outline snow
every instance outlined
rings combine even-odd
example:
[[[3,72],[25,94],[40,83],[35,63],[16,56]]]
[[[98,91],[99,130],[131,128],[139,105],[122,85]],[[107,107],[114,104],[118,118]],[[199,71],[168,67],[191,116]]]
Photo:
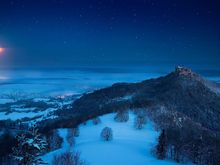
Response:
[[[126,95],[122,97],[118,97],[111,100],[110,102],[119,101],[117,102],[122,101],[126,101],[127,99],[127,101],[132,99],[133,95]]]
[[[125,123],[121,123],[114,121],[115,114],[110,114],[101,116],[101,123],[95,126],[90,119],[86,125],[80,125],[80,133],[79,137],[75,138],[75,146],[73,147],[75,151],[79,151],[81,154],[81,158],[86,161],[89,165],[132,165],[136,164],[141,165],[149,164],[160,165],[175,165],[178,163],[168,160],[158,160],[151,152],[154,146],[156,145],[159,132],[155,131],[153,123],[149,121],[142,130],[136,130],[134,127],[134,114],[130,113],[129,116],[130,117],[129,121]],[[51,164],[54,155],[64,152],[70,148],[66,140],[67,129],[59,129],[59,134],[64,140],[62,148],[45,155],[41,158]],[[100,134],[102,129],[107,126],[113,129],[113,140],[108,142],[104,141],[100,138]]]
[[[129,121],[125,123],[114,122],[114,114],[105,115],[101,117],[101,124],[97,125],[93,125],[90,120],[87,125],[80,126],[80,136],[76,140],[76,147],[75,145],[76,150],[80,151],[82,158],[92,165],[103,165],[103,161],[105,165],[118,165],[116,164],[125,165],[132,165],[136,164],[140,165],[149,164],[172,165],[177,164],[177,163],[170,161],[166,161],[168,160],[162,161],[157,159],[153,156],[151,152],[153,147],[156,145],[158,136],[159,136],[159,132],[155,131],[154,127],[152,122],[148,122],[145,127],[141,130],[136,130],[134,127],[134,115],[130,113],[129,117],[130,117]],[[102,129],[107,126],[113,129],[113,140],[109,142],[103,141],[100,138],[100,134]]]
[[[27,108],[22,108],[16,107],[12,110],[19,112],[30,112],[35,110],[36,108],[35,107]]]
[[[89,70],[56,70],[52,71],[44,70],[34,71],[28,70],[0,71],[0,104],[4,104],[14,102],[14,99],[2,97],[14,92],[21,92],[25,97],[34,98],[34,101],[44,101],[51,105],[56,104],[59,106],[71,104],[72,100],[62,103],[55,101],[50,101],[50,97],[59,96],[80,95],[86,92],[90,92],[97,89],[112,85],[113,83],[124,82],[138,82],[150,78],[154,78],[160,76],[164,73],[163,69],[159,71],[153,71],[148,68],[144,68],[140,71],[134,71],[134,68],[125,72],[121,72],[118,68],[117,72],[110,70],[94,71]],[[102,123],[98,125],[93,125],[91,121],[85,126],[81,124],[80,129],[80,136],[76,140],[76,144],[75,149],[81,152],[82,158],[92,165],[107,164],[105,165],[116,164],[124,165],[135,164],[141,165],[144,164],[157,164],[166,165],[177,164],[169,160],[163,161],[158,160],[151,154],[151,150],[157,142],[158,132],[154,130],[153,123],[149,122],[146,125],[143,130],[135,130],[133,124],[134,116],[130,113],[130,120],[126,123],[118,123],[113,120],[113,114],[109,114],[101,117]],[[46,111],[30,112],[31,108],[25,109],[18,105],[12,105],[11,107],[14,112],[7,114],[1,111],[0,114],[0,120],[10,119],[13,120],[21,119],[25,117],[32,118],[38,116],[42,116],[35,121],[39,120],[58,117],[49,115],[57,109],[49,107]],[[51,163],[54,155],[59,154],[65,151],[69,148],[68,144],[66,140],[67,129],[59,129],[59,133],[63,137],[64,141],[62,148],[58,150],[49,153],[43,156],[44,159]],[[106,126],[113,128],[113,140],[109,142],[105,142],[100,139],[101,130]],[[128,100],[132,99],[132,95],[127,95],[127,96],[116,98],[116,101]],[[220,77],[211,76],[210,79],[220,82]],[[182,123],[182,118],[177,120]]]
[[[20,112],[22,113],[18,112],[14,112],[7,114],[4,112],[0,112],[0,120],[8,120],[6,119],[16,120],[28,117],[28,118],[32,118],[34,117],[43,115],[44,112],[37,112],[39,113],[31,112]]]
[[[40,97],[42,98],[34,98],[33,101],[36,102],[45,101],[43,102],[47,102],[51,99],[44,97]]]
[[[44,108],[34,107],[35,106],[34,103],[32,107],[25,108],[26,104],[24,101],[24,103],[14,102],[13,104],[5,105],[3,104],[14,101],[12,99],[0,98],[0,104],[3,108],[0,107],[0,120],[5,120],[9,119],[12,120],[16,120],[26,118],[33,120],[33,122],[32,124],[39,121],[47,119],[53,119],[57,117],[56,115],[55,117],[53,112],[65,105],[65,106],[69,107],[72,103],[74,100],[74,98],[70,95],[64,95],[62,99],[58,99],[55,97],[37,97],[32,100],[35,102],[39,102],[39,101],[43,102],[47,104],[49,108],[45,109]],[[28,105],[29,101],[29,100],[26,100]],[[30,122],[30,121],[31,120],[27,121]],[[2,102],[2,106],[1,104]]]
[[[15,108],[14,110],[16,111],[11,111],[13,112],[7,114],[6,112],[0,112],[0,120],[5,120],[9,119],[12,120],[16,120],[24,118],[29,118],[40,117],[41,115],[40,121],[43,117],[43,119],[51,118],[50,113],[51,113],[56,110],[58,109],[54,108],[49,108],[44,111],[40,111],[34,112],[32,111],[36,108]],[[39,121],[39,119],[35,119],[35,121]]]
[[[0,104],[4,104],[14,102],[14,100],[12,99],[4,98],[0,98]]]

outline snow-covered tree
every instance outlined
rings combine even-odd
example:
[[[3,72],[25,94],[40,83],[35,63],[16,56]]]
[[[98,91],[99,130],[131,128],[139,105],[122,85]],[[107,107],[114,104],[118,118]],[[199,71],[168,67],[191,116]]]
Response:
[[[118,111],[115,117],[114,118],[115,121],[120,122],[127,122],[129,119],[129,115],[128,111]]]
[[[65,152],[59,155],[54,156],[52,163],[54,165],[83,165],[86,163],[80,159],[80,153],[78,152],[72,152],[68,151],[66,152]]]
[[[101,138],[106,141],[111,141],[113,138],[113,132],[111,128],[110,127],[107,127],[103,128],[103,129],[101,133]]]
[[[24,134],[17,136],[17,146],[12,149],[13,150],[12,157],[21,165],[30,165],[41,164],[45,164],[41,158],[39,157],[46,148],[47,144],[46,142],[38,132],[38,130],[35,125],[34,127],[31,128],[28,134]]]

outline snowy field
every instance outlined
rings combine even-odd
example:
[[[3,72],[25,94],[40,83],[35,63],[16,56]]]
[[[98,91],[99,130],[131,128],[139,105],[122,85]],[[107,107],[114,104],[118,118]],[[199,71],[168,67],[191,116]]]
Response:
[[[154,127],[152,122],[148,121],[144,128],[142,130],[138,130],[134,128],[134,114],[130,113],[129,121],[125,123],[121,123],[114,121],[114,114],[105,115],[101,117],[101,123],[97,125],[93,125],[92,121],[88,121],[86,125],[80,125],[80,135],[75,140],[75,145],[73,148],[81,153],[81,158],[86,161],[87,164],[92,165],[144,165],[148,164],[161,165],[173,165],[178,164],[172,161],[166,160],[159,160],[154,157],[152,153],[152,149],[156,144],[159,132],[155,131]],[[53,156],[64,152],[69,149],[69,146],[66,139],[67,129],[59,129],[59,134],[63,137],[64,141],[62,148],[55,151],[49,153],[44,156],[43,155],[43,159],[51,164]],[[113,129],[113,141],[103,141],[100,137],[101,130],[107,126]]]

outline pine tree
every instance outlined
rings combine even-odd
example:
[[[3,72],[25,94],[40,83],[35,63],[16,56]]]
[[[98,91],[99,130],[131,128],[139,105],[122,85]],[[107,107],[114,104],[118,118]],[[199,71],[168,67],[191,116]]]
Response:
[[[156,153],[158,158],[161,159],[165,159],[166,155],[167,147],[167,140],[165,132],[165,130],[162,130],[161,135],[160,133],[158,144],[156,148]]]
[[[33,126],[30,130],[28,134],[24,134],[17,136],[17,142],[18,142],[17,146],[12,149],[13,150],[12,157],[17,161],[19,165],[30,165],[41,164],[45,164],[41,158],[39,157],[46,148],[46,141],[41,137],[36,128],[36,126]]]

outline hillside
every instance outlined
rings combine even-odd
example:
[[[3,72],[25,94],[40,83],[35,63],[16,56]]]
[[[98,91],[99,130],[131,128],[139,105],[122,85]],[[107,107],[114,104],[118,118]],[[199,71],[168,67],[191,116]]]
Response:
[[[143,81],[139,83],[119,83],[115,84],[110,87],[98,90],[91,93],[85,94],[74,102],[71,109],[58,113],[60,117],[55,120],[50,120],[41,124],[44,131],[56,127],[70,127],[75,126],[87,120],[103,114],[130,109],[134,111],[145,110],[150,118],[156,123],[159,129],[167,131],[168,143],[171,148],[174,148],[175,155],[168,155],[170,157],[178,162],[183,160],[183,155],[195,163],[199,163],[209,161],[211,164],[219,164],[220,130],[220,95],[210,88],[209,81],[204,79],[199,75],[191,71],[190,69],[178,67],[176,70],[163,77]],[[200,156],[194,155],[199,149],[201,151]],[[211,158],[213,162],[210,161]]]
[[[156,131],[160,131],[165,133],[165,157],[162,159],[171,159],[182,163],[187,162],[191,162],[195,164],[202,164],[215,165],[219,164],[220,160],[220,105],[219,84],[208,80],[187,68],[177,67],[174,71],[169,74],[162,77],[146,80],[136,83],[116,83],[111,86],[78,96],[70,96],[59,98],[45,98],[23,99],[7,102],[1,104],[1,116],[2,138],[4,132],[11,131],[13,136],[28,129],[28,125],[37,124],[41,132],[47,137],[53,136],[54,130],[58,128],[75,128],[86,121],[106,114],[113,113],[122,114],[128,111],[138,116],[147,117],[154,123]],[[10,151],[13,144],[10,140],[2,139],[2,146],[9,145],[1,151],[1,155],[7,155]],[[59,145],[54,148],[59,148]]]
[[[102,89],[89,94],[83,96],[79,99],[74,102],[72,110],[74,113],[85,113],[92,117],[98,113],[99,114],[115,111],[122,109],[131,108],[149,108],[151,109],[155,107],[161,106],[165,107],[169,111],[175,111],[176,113],[180,113],[185,116],[202,125],[202,127],[207,128],[217,133],[220,133],[220,97],[207,86],[204,79],[197,74],[190,71],[189,73],[183,75],[182,71],[177,69],[166,76],[155,79],[146,80],[142,82],[138,83],[123,83],[115,84],[108,88]]]
[[[70,129],[59,129],[59,133],[63,139],[63,143],[62,148],[44,155],[42,158],[50,164],[52,164],[53,155],[54,156],[64,152],[69,149],[79,151],[83,160],[85,160],[87,164],[96,165],[102,165],[103,163],[107,165],[119,164],[122,165],[133,165],[134,163],[140,165],[148,164],[161,165],[177,165],[177,163],[173,161],[167,160],[159,160],[152,154],[152,150],[157,143],[157,139],[160,133],[154,129],[154,125],[151,121],[147,121],[143,129],[139,130],[134,127],[135,119],[136,115],[132,113],[129,113],[129,118],[127,122],[118,122],[114,120],[116,114],[112,113],[100,117],[100,123],[94,124],[93,120],[86,121],[86,124],[81,124],[79,127],[80,132],[79,136],[75,138],[75,144],[73,148],[71,148],[67,140],[66,141]],[[100,138],[100,134],[102,130],[106,126],[111,128],[113,133],[113,139],[110,141],[105,141]]]

